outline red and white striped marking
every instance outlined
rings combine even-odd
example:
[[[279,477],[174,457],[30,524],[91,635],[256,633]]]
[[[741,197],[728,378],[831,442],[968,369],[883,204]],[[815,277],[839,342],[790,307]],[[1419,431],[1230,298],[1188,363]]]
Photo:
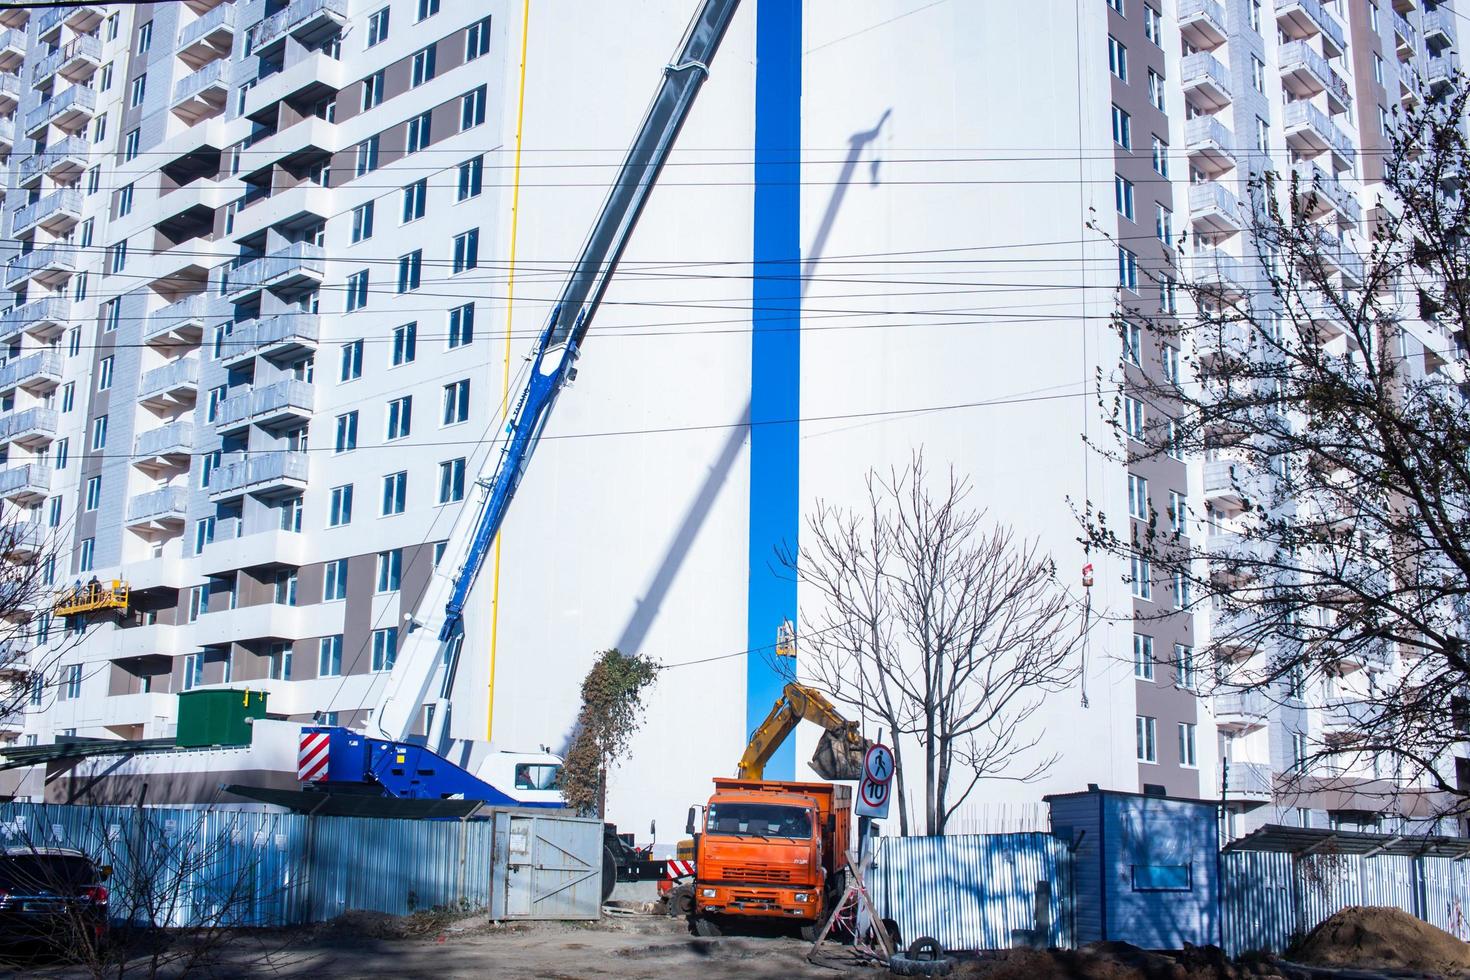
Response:
[[[298,755],[298,779],[303,782],[325,780],[328,774],[329,744],[329,733],[320,732],[302,733]]]
[[[666,862],[666,876],[671,879],[676,879],[681,877],[692,876],[695,872],[695,867],[694,862],[684,861],[671,859]]]

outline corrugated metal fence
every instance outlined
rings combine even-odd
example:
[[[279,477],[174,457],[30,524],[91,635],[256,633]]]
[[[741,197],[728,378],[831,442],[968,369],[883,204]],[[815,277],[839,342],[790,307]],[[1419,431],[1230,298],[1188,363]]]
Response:
[[[1221,855],[1223,876],[1221,901],[1224,948],[1233,955],[1252,950],[1280,951],[1340,909],[1353,905],[1392,906],[1407,912],[1470,941],[1464,910],[1470,903],[1470,867],[1454,859],[1397,855],[1364,856],[1326,853],[1297,857],[1289,853],[1228,851]]]
[[[933,837],[882,838],[869,885],[881,916],[894,919],[905,942],[923,935],[933,937],[950,949],[1009,948],[1014,930],[1033,928],[1040,894],[1050,921],[1047,945],[1073,946],[1073,896],[1071,856],[1064,841],[1043,832]]]
[[[0,805],[0,841],[7,847],[72,847],[111,867],[112,911],[119,918],[170,926],[197,925],[275,926],[324,921],[349,910],[373,910],[397,915],[437,906],[473,909],[503,906],[506,882],[508,822],[524,823],[533,837],[544,836],[536,827],[545,822],[584,824],[589,821],[541,813],[494,820],[436,821],[323,817],[250,811],[112,807],[12,803]],[[600,902],[600,879],[584,883],[577,893],[596,892],[588,910],[566,907],[554,917],[595,918]],[[601,825],[593,832],[575,827],[579,847],[600,870]]]

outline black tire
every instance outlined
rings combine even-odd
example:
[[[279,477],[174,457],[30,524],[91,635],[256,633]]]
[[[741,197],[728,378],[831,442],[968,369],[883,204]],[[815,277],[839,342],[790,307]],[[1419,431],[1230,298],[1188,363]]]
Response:
[[[905,954],[896,954],[890,958],[889,967],[891,973],[900,976],[927,977],[946,976],[952,972],[957,962],[953,958],[945,956],[938,959],[914,959]]]
[[[691,916],[694,910],[693,891],[692,885],[677,885],[667,894],[667,914],[671,917],[678,918]]]
[[[704,938],[716,938],[723,935],[723,930],[719,924],[708,918],[696,916],[691,920],[695,934]]]
[[[616,885],[617,869],[616,857],[611,850],[605,847],[602,863],[602,893],[601,900],[604,904],[609,900]]]
[[[817,936],[820,931],[820,923],[815,922],[810,924],[802,925],[799,930],[799,934],[802,941],[807,942],[815,942]]]
[[[908,947],[907,954],[908,958],[915,960],[936,960],[944,957],[945,951],[941,944],[931,937],[924,936],[917,939]]]

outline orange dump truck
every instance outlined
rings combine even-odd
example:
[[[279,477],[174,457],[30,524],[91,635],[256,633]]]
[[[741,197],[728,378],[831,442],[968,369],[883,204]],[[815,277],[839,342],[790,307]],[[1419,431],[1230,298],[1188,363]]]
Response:
[[[725,926],[784,921],[799,926],[805,935],[813,935],[840,897],[845,884],[846,852],[851,840],[851,787],[839,784],[715,778],[715,790],[700,821],[697,807],[691,808],[687,832],[695,834],[696,876],[693,885],[693,923],[700,936],[720,935]]]

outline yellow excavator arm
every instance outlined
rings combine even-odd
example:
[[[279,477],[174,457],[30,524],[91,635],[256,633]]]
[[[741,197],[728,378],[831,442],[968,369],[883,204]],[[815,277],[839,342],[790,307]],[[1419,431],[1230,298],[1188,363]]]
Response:
[[[738,765],[738,778],[756,780],[764,778],[764,766],[802,719],[818,724],[825,730],[810,765],[825,780],[855,780],[861,778],[863,758],[871,743],[862,737],[857,724],[844,718],[820,691],[796,682],[787,684],[767,717],[752,735]]]

